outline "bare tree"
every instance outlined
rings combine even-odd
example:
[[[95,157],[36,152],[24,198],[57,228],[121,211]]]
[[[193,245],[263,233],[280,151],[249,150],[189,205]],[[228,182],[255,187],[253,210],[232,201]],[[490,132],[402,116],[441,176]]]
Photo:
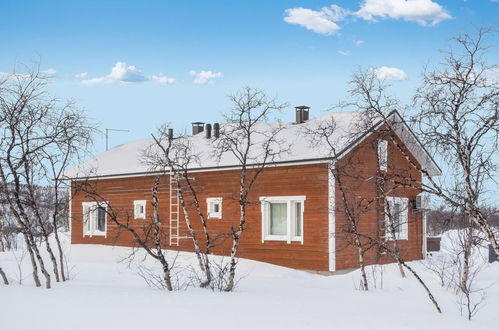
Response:
[[[452,278],[452,285],[456,292],[461,309],[461,314],[465,313],[469,321],[474,316],[484,302],[486,295],[485,289],[477,286],[477,279],[483,267],[484,261],[478,250],[479,247],[483,245],[483,236],[474,227],[470,220],[469,225],[452,233],[450,237],[450,244],[447,248],[454,260],[453,265],[458,276]]]
[[[56,278],[59,281],[58,264],[48,239],[51,230],[46,226],[49,222],[43,213],[37,194],[39,186],[49,183],[52,178],[48,175],[46,154],[50,152],[64,152],[60,147],[71,141],[88,143],[92,129],[88,124],[83,112],[71,101],[62,104],[58,99],[49,96],[46,90],[49,79],[38,71],[40,67],[36,66],[28,70],[28,74],[20,74],[16,73],[9,75],[0,82],[0,123],[2,131],[0,138],[0,190],[11,213],[19,225],[24,238],[33,268],[33,276],[36,285],[40,286],[38,275],[38,264],[44,276],[47,288],[51,287],[51,280],[43,259],[36,242],[35,230],[39,232],[43,238],[47,252],[51,260]]]
[[[189,168],[193,165],[199,163],[199,155],[194,149],[191,141],[184,135],[178,135],[175,139],[172,135],[173,130],[167,125],[163,125],[153,137],[155,144],[146,150],[145,161],[154,170],[170,174],[170,180],[174,180],[175,184],[175,190],[178,196],[183,211],[184,219],[186,225],[194,246],[194,251],[197,257],[200,269],[205,275],[205,279],[201,281],[201,287],[211,286],[212,276],[209,257],[214,241],[208,230],[207,222],[207,218],[201,208],[197,190],[189,172]],[[201,243],[194,228],[188,208],[189,200],[194,206],[202,228],[205,242],[204,249],[201,249]]]
[[[399,140],[394,132],[393,125],[401,124],[392,120],[394,107],[398,106],[399,102],[387,94],[388,85],[383,81],[378,79],[373,70],[365,70],[359,69],[354,75],[350,82],[349,100],[338,105],[341,108],[354,108],[358,113],[350,131],[350,140],[355,140],[361,132],[373,131],[373,135],[370,152],[377,157],[376,164],[377,168],[373,176],[365,179],[366,183],[373,182],[378,192],[367,201],[367,205],[380,206],[382,218],[380,222],[383,226],[381,233],[375,235],[358,231],[354,234],[364,239],[368,244],[375,245],[379,248],[381,253],[386,253],[398,263],[401,275],[405,276],[404,269],[409,271],[424,288],[438,312],[442,312],[440,307],[426,284],[416,271],[402,258],[397,238],[397,222],[394,218],[395,213],[387,204],[387,197],[401,188],[407,187],[419,192],[423,189],[420,182],[415,183],[411,174],[411,170],[420,170],[420,166],[415,167],[416,163],[405,146]],[[395,146],[397,150],[401,152],[404,158],[408,162],[410,170],[402,170],[397,168],[390,169],[388,164],[384,164],[385,168],[381,170],[380,157],[378,153],[378,143],[380,139],[385,139]],[[374,132],[373,127],[378,127]]]
[[[232,246],[230,257],[230,265],[227,284],[225,291],[232,291],[234,287],[234,282],[237,264],[237,253],[241,236],[246,227],[248,204],[260,204],[250,200],[250,193],[257,179],[269,163],[277,159],[290,148],[287,143],[278,137],[283,127],[280,122],[273,124],[267,123],[271,116],[285,108],[287,104],[277,102],[276,98],[269,98],[264,91],[246,87],[240,91],[228,96],[232,104],[231,110],[223,116],[226,124],[222,126],[219,138],[214,141],[214,156],[220,160],[225,154],[235,159],[240,168],[238,201],[240,211],[238,225],[231,227]]]
[[[486,55],[490,48],[486,43],[486,37],[498,32],[489,28],[480,28],[473,34],[463,34],[452,39],[454,48],[444,52],[444,58],[439,68],[425,69],[422,76],[422,82],[413,99],[418,111],[412,121],[422,140],[434,153],[440,155],[446,164],[448,173],[445,182],[436,182],[428,175],[424,189],[434,194],[456,209],[460,209],[485,236],[499,257],[499,248],[498,239],[484,212],[484,204],[487,194],[487,190],[493,182],[497,167],[497,156],[499,137],[499,83],[491,76],[498,64],[489,62]]]

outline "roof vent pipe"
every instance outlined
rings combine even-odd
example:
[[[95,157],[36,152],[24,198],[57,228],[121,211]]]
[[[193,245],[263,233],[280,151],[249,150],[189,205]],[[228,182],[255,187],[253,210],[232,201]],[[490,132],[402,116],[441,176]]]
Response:
[[[309,120],[309,111],[310,107],[302,105],[303,106],[297,106],[295,107],[296,113],[296,124],[301,124]]]
[[[205,134],[207,139],[210,139],[211,137],[212,132],[212,128],[211,123],[210,125],[209,123],[205,125]]]
[[[195,135],[204,131],[204,122],[192,122],[192,135]]]
[[[173,130],[174,129],[170,128],[168,130],[168,139],[169,141],[173,140]]]
[[[213,128],[213,134],[215,139],[218,139],[220,135],[220,127],[219,123],[214,123]]]

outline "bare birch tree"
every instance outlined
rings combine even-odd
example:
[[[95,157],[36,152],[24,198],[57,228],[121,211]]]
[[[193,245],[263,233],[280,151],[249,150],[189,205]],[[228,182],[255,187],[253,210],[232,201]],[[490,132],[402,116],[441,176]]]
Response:
[[[392,127],[395,123],[391,119],[394,108],[398,106],[399,102],[387,94],[386,90],[389,86],[383,81],[377,78],[374,71],[358,69],[350,82],[349,98],[348,102],[341,102],[337,107],[355,109],[358,113],[350,131],[351,136],[348,140],[352,141],[359,137],[359,133],[373,131],[374,136],[370,150],[377,158],[376,164],[377,168],[373,177],[365,178],[365,181],[375,185],[377,194],[366,201],[366,205],[380,206],[382,229],[381,234],[375,235],[357,230],[353,234],[365,240],[367,245],[376,245],[381,251],[386,253],[398,263],[401,275],[405,276],[404,269],[409,271],[425,290],[438,312],[442,312],[440,307],[427,285],[419,275],[402,257],[397,240],[397,228],[393,216],[393,212],[387,206],[387,197],[400,188],[408,187],[418,192],[422,190],[421,183],[415,184],[409,172],[400,173],[400,169],[389,170],[388,164],[385,164],[387,170],[381,171],[380,160],[378,153],[378,139],[386,139],[396,147],[397,151],[401,151],[404,157],[409,163],[411,170],[416,164],[407,149],[397,139]],[[374,132],[373,127],[379,127]],[[418,171],[421,166],[417,166]]]
[[[227,284],[225,291],[233,291],[237,264],[237,253],[241,237],[246,227],[247,217],[247,207],[251,204],[260,204],[250,199],[250,193],[256,181],[269,163],[276,160],[289,149],[287,142],[280,139],[279,134],[283,128],[282,123],[269,124],[268,121],[276,112],[280,112],[288,104],[278,102],[276,98],[268,97],[264,91],[247,87],[228,96],[232,106],[231,110],[223,116],[226,124],[221,127],[220,137],[214,141],[214,156],[219,160],[226,155],[236,160],[236,164],[240,167],[239,182],[239,192],[237,200],[239,207],[239,220],[237,226],[232,226],[230,232],[232,243],[229,272]]]
[[[47,175],[45,154],[51,150],[58,152],[63,152],[59,147],[66,144],[72,139],[81,143],[89,143],[92,129],[88,124],[83,112],[71,101],[64,103],[48,95],[46,88],[49,81],[48,77],[41,74],[37,65],[24,74],[15,73],[4,78],[0,83],[0,123],[2,131],[0,138],[0,190],[13,216],[20,226],[30,257],[33,269],[33,276],[36,285],[40,286],[38,275],[38,265],[44,275],[47,289],[51,287],[51,279],[42,256],[36,242],[36,236],[33,231],[39,230],[43,238],[45,247],[52,263],[55,277],[59,280],[58,264],[48,239],[50,232],[47,226],[48,222],[42,211],[37,194],[37,187],[43,184],[49,184],[52,177]],[[80,148],[86,146],[81,145],[75,146]]]
[[[487,43],[487,38],[497,33],[494,29],[480,28],[475,33],[461,35],[452,39],[452,47],[447,51],[443,52],[444,58],[440,66],[434,69],[426,68],[422,76],[422,83],[414,97],[414,103],[419,108],[412,121],[424,144],[445,161],[447,174],[445,182],[436,182],[428,175],[424,189],[444,200],[449,206],[463,210],[472,222],[485,236],[499,257],[499,246],[498,239],[484,212],[484,203],[489,188],[493,187],[498,163],[497,157],[499,137],[499,82],[491,76],[498,70],[497,63],[491,62],[492,58],[487,56],[492,49]]]
[[[184,220],[193,243],[195,253],[197,257],[199,266],[206,278],[200,283],[201,287],[207,287],[211,285],[213,275],[210,265],[209,255],[213,247],[214,240],[208,229],[207,221],[207,216],[202,210],[198,196],[198,192],[195,186],[194,179],[190,176],[189,167],[199,163],[199,154],[195,151],[191,141],[186,136],[181,134],[173,137],[173,129],[170,129],[168,125],[162,125],[153,137],[155,142],[145,153],[145,161],[154,170],[170,174],[170,178],[175,180],[175,186],[183,212]],[[205,243],[203,248],[194,228],[188,208],[189,201],[193,204],[200,222]]]

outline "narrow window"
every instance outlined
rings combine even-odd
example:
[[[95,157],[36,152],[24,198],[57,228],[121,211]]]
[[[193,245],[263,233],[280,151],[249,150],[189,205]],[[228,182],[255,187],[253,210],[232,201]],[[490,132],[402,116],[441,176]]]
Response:
[[[378,143],[378,160],[379,170],[382,171],[387,171],[388,163],[388,141],[384,140],[379,140]]]
[[[207,198],[207,210],[208,218],[222,219],[222,198]]]
[[[386,197],[385,225],[386,229],[386,237],[389,239],[398,239],[396,240],[408,239],[408,199],[400,197]],[[394,225],[393,226],[395,236],[394,238],[391,229],[390,225]]]
[[[269,235],[286,235],[287,229],[287,203],[270,203],[270,226]]]
[[[145,200],[135,200],[134,203],[134,218],[137,219],[145,219],[146,217],[146,205],[147,201]]]
[[[294,212],[295,210],[294,218],[294,222],[293,226],[294,230],[294,236],[297,237],[301,237],[302,235],[302,212],[301,210],[302,206],[302,202],[294,202]]]
[[[106,229],[106,210],[104,207],[100,206],[98,206],[97,211],[97,231],[104,233]]]
[[[285,196],[283,197],[261,197],[262,215],[262,242],[274,240],[275,241],[287,241],[289,244],[292,241],[299,241],[303,243],[303,216],[305,196]]]

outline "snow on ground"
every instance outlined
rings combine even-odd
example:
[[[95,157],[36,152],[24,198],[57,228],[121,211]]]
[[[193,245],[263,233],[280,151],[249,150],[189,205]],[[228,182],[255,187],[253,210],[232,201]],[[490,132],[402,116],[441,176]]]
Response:
[[[485,266],[480,278],[484,285],[491,285],[485,305],[471,322],[460,315],[456,297],[450,291],[440,287],[438,278],[425,269],[420,261],[410,264],[418,270],[432,289],[443,310],[443,314],[438,314],[420,286],[410,275],[404,279],[399,276],[397,265],[376,266],[377,289],[372,286],[371,292],[362,292],[357,289],[360,277],[358,271],[347,274],[327,277],[248,260],[240,260],[238,272],[244,276],[234,293],[222,293],[191,287],[186,290],[169,293],[147,286],[143,279],[137,275],[137,268],[118,261],[129,254],[130,248],[90,245],[74,245],[68,247],[72,280],[65,283],[54,283],[52,290],[34,287],[29,271],[28,256],[24,260],[24,280],[22,286],[15,283],[9,286],[0,285],[0,329],[52,329],[118,329],[122,330],[155,328],[204,329],[422,329],[497,329],[499,322],[499,285],[494,284],[499,278],[499,263]],[[13,252],[1,252],[0,263],[13,283],[19,275]],[[183,253],[178,256],[178,265],[196,264],[192,254]]]

